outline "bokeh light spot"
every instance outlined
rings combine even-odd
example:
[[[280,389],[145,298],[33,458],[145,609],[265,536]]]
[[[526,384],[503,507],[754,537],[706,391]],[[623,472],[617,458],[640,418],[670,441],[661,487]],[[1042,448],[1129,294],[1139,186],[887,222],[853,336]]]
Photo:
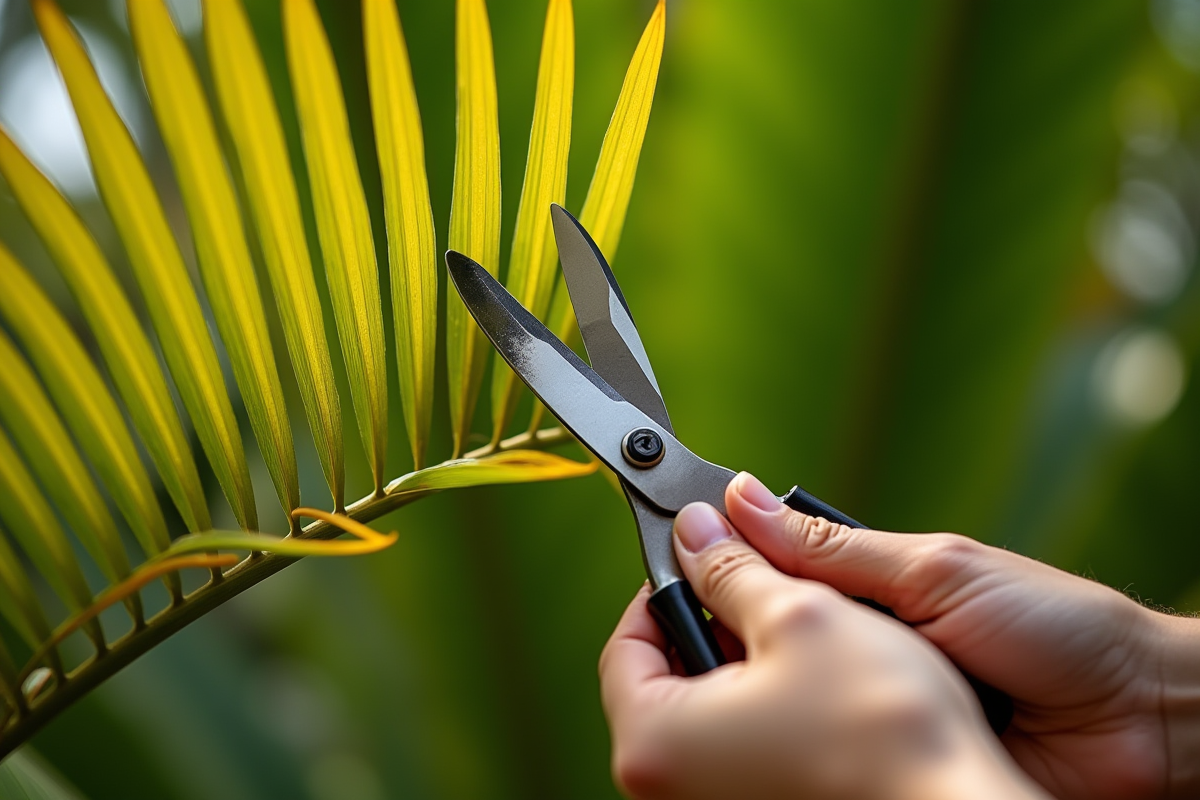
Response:
[[[1151,6],[1152,18],[1155,28],[1171,53],[1178,61],[1193,70],[1200,71],[1200,0],[1154,0]]]
[[[1164,331],[1153,329],[1137,329],[1120,333],[1101,351],[1095,366],[1095,384],[1103,410],[1118,423],[1135,426],[1146,426],[1164,419],[1177,406],[1186,384],[1187,371],[1184,356],[1178,343]]]
[[[32,33],[13,46],[0,62],[0,84],[6,88],[0,95],[0,121],[26,155],[67,194],[77,197],[95,196],[96,191],[83,137],[66,88],[48,51],[39,35]],[[138,93],[129,79],[121,56],[106,37],[83,25],[78,28],[103,84],[135,139],[140,137],[142,117]]]
[[[1165,303],[1176,297],[1186,282],[1195,250],[1194,236],[1184,213],[1171,193],[1155,183],[1142,180],[1129,180],[1122,187],[1119,197],[1098,216],[1093,234],[1093,248],[1098,262],[1111,282],[1129,296],[1146,303]]]

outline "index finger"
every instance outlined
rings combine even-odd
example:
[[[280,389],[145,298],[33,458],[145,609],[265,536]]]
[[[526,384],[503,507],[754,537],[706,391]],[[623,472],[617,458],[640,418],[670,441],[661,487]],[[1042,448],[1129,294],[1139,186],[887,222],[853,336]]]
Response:
[[[602,701],[608,719],[613,726],[625,710],[637,707],[639,695],[652,680],[671,676],[665,636],[650,614],[647,603],[650,593],[648,585],[643,585],[623,614],[601,655],[599,667]]]

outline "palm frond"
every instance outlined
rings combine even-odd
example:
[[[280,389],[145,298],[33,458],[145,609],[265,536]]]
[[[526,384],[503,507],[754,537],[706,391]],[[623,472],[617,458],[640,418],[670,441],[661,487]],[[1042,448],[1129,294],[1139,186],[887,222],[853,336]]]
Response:
[[[365,0],[364,5],[364,35],[372,110],[383,190],[401,402],[415,469],[423,466],[433,408],[437,321],[437,265],[433,216],[429,196],[420,118],[404,39],[393,0]]]
[[[376,250],[341,85],[319,14],[312,0],[283,0],[283,28],[323,266],[353,408],[373,486],[366,498],[345,503],[346,463],[335,368],[281,117],[244,10],[238,0],[205,0],[205,38],[216,96],[210,106],[202,77],[162,0],[128,0],[132,40],[191,230],[203,293],[195,286],[146,162],[98,79],[82,41],[54,0],[33,0],[35,17],[76,109],[97,183],[142,296],[137,304],[126,295],[102,249],[68,200],[0,129],[0,171],[78,304],[87,328],[78,334],[32,273],[0,244],[0,424],[0,524],[0,590],[0,618],[16,633],[17,651],[0,645],[0,755],[9,752],[75,700],[182,627],[302,556],[376,553],[397,540],[364,524],[431,494],[471,486],[553,480],[591,474],[598,466],[543,451],[573,441],[560,427],[502,438],[522,386],[506,368],[495,370],[490,443],[464,455],[489,348],[457,296],[448,298],[447,345],[452,449],[449,460],[426,466],[434,411],[438,265],[419,113],[404,38],[393,0],[363,0],[364,41],[387,235],[400,397],[414,470],[387,482],[387,352]],[[574,72],[573,20],[570,0],[549,0],[526,170],[507,283],[535,313],[546,317],[555,285],[548,204],[564,201]],[[457,25],[458,135],[449,242],[499,273],[500,157],[490,31],[484,0],[459,0]],[[616,249],[661,59],[664,7],[660,2],[639,45],[603,146],[583,215],[606,249]],[[329,510],[301,507],[300,480],[282,369],[271,342],[252,241],[260,248],[300,399],[333,502]],[[283,538],[262,532],[238,419],[243,410],[291,531]],[[241,531],[215,531],[188,422]],[[129,612],[129,630],[113,638],[104,631],[120,621],[103,611],[123,603]],[[59,645],[81,630],[94,651],[82,660]],[[160,482],[187,530],[174,530],[155,493]],[[41,582],[62,602],[65,618],[37,600]],[[96,591],[74,541],[102,573],[106,585]],[[188,593],[181,572],[205,569],[209,580]],[[186,416],[176,407],[155,350],[160,349]],[[225,384],[219,353],[227,353],[237,392]],[[168,589],[165,604],[144,589],[160,579]],[[139,324],[136,306],[147,308],[152,335]],[[126,527],[138,552],[132,559],[121,533]]]
[[[164,6],[161,2],[139,0],[129,3],[130,28],[149,96],[177,177],[195,241],[200,272],[217,327],[229,357],[239,392],[282,508],[288,512],[299,503],[299,487],[295,455],[288,417],[260,295],[232,183],[226,170],[213,121],[193,63]]]
[[[138,326],[137,316],[95,239],[63,196],[24,155],[0,127],[0,170],[23,210],[54,259],[61,274],[82,311],[103,358],[104,364],[167,490],[190,532],[211,528],[208,508],[189,442],[146,333]]]
[[[456,23],[457,96],[457,142],[453,193],[449,229],[449,247],[474,259],[495,276],[499,271],[500,213],[501,196],[497,100],[491,34],[484,0],[458,0]],[[455,454],[462,453],[470,429],[483,374],[488,341],[455,292],[447,293],[447,350],[450,412]]]
[[[570,143],[574,66],[574,34],[572,10],[569,0],[550,0],[539,66],[534,114],[524,181],[506,280],[506,287],[539,319],[544,319],[554,288],[555,266],[557,258],[549,216],[545,210],[553,203],[564,204]],[[504,435],[523,385],[497,352],[494,361],[491,401],[492,407],[493,442],[498,442]]]
[[[0,294],[0,315],[22,341],[56,405],[61,410],[67,424],[126,520],[146,555],[153,556],[170,545],[166,523],[145,470],[118,407],[99,372],[65,319],[38,285],[0,243],[0,279],[9,290]],[[178,576],[171,575],[167,585],[174,597],[182,597]]]
[[[611,263],[616,254],[633,186],[656,86],[665,37],[666,15],[666,0],[659,0],[638,44],[624,80],[618,100],[603,141],[600,154],[579,219]],[[578,331],[565,280],[560,273],[546,323],[569,346],[577,339]],[[544,408],[539,402],[534,409],[528,429],[536,430],[543,420]]]
[[[345,474],[341,411],[328,345],[324,333],[321,306],[302,220],[296,184],[290,171],[284,135],[263,63],[239,0],[209,0],[205,5],[205,39],[218,99],[233,142],[234,157],[247,187],[248,199],[283,328],[294,373],[335,508],[344,508]]]
[[[88,552],[110,581],[119,582],[129,576],[130,563],[111,513],[66,427],[29,364],[6,335],[0,332],[0,362],[5,366],[0,372],[0,417],[15,439],[20,452],[53,502]],[[143,623],[143,613],[139,597],[127,602],[136,627]]]
[[[150,176],[133,139],[105,91],[79,37],[61,10],[50,0],[35,0],[33,7],[40,30],[64,80],[84,136],[96,181],[123,243],[173,379],[199,439],[240,525],[250,530],[258,527],[254,496],[238,426],[200,304]]]
[[[365,197],[352,145],[346,110],[333,55],[312,0],[285,0],[282,8],[289,69],[292,79],[327,279],[357,422],[377,491],[383,487],[387,434],[387,377],[384,336],[376,257]]]

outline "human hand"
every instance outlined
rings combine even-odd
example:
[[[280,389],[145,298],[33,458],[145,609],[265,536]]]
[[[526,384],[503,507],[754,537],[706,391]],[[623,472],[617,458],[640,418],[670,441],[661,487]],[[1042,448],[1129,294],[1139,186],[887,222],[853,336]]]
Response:
[[[603,699],[614,742],[614,775],[621,788],[633,798],[776,798],[780,797],[938,800],[942,798],[1037,798],[1045,795],[1020,772],[987,729],[982,713],[961,675],[929,642],[900,623],[852,602],[823,584],[789,577],[768,564],[711,506],[696,504],[683,509],[676,521],[676,552],[700,600],[745,647],[745,658],[693,679],[672,674],[663,636],[647,611],[645,587],[629,607],[605,649],[600,665]],[[727,503],[736,500],[740,479],[727,491]]]
[[[743,473],[727,495],[728,517],[748,541],[782,572],[828,584],[839,591],[884,603],[963,669],[1014,697],[1017,712],[1002,741],[1019,765],[1056,797],[1105,800],[1159,797],[1200,797],[1200,621],[1154,613],[1112,589],[1012,553],[949,534],[898,534],[846,528],[788,510],[757,480]]]

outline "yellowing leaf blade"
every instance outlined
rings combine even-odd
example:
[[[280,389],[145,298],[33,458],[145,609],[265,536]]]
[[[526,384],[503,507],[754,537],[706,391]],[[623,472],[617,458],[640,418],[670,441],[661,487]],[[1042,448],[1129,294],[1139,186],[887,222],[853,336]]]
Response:
[[[171,553],[183,553],[213,550],[235,550],[256,551],[291,557],[322,556],[346,556],[371,554],[386,548],[396,541],[397,533],[379,534],[379,539],[328,540],[291,537],[281,538],[264,534],[215,530],[204,534],[186,536],[176,540]]]
[[[0,283],[7,288],[0,295],[0,315],[23,343],[64,419],[127,521],[147,556],[152,556],[170,546],[166,524],[149,480],[121,414],[106,385],[68,324],[39,286],[4,246],[0,244]],[[176,596],[182,596],[177,576],[171,575],[169,587]]]
[[[9,438],[0,429],[0,512],[0,518],[13,534],[33,564],[68,608],[80,612],[92,603],[92,594],[64,532]],[[93,626],[89,633],[93,640],[102,643],[103,637],[98,626]]]
[[[151,102],[181,189],[193,233],[200,269],[212,309],[265,463],[285,513],[299,505],[299,486],[293,439],[260,294],[233,187],[218,144],[216,130],[194,66],[162,0],[130,0],[129,11],[130,27]]]
[[[82,129],[97,182],[129,257],[175,383],[208,458],[241,526],[257,528],[253,491],[237,424],[198,300],[149,175],[131,137],[103,89],[83,47],[66,18],[51,0],[32,0],[41,33],[62,74]]]
[[[257,551],[290,557],[359,555],[374,553],[386,548],[397,540],[398,532],[380,533],[361,522],[343,513],[335,513],[309,508],[298,508],[291,513],[293,518],[311,517],[327,523],[329,533],[335,535],[340,531],[352,534],[353,539],[331,540],[317,535],[310,538],[295,535],[282,538],[262,534],[222,531],[213,531],[197,536],[188,536],[177,540],[169,556],[174,559],[179,554],[197,551],[207,551],[213,548]]]
[[[501,209],[500,158],[496,90],[491,34],[484,0],[458,0],[456,14],[457,140],[449,239],[449,246],[477,261],[494,276],[498,272]],[[450,410],[455,455],[461,453],[469,433],[488,351],[487,340],[454,290],[447,292],[447,350]]]
[[[30,647],[35,649],[50,636],[49,625],[39,604],[33,587],[16,553],[12,548],[6,535],[0,531],[0,611],[21,637]]]
[[[320,242],[358,425],[377,489],[382,488],[387,436],[387,367],[376,257],[365,197],[352,145],[344,101],[332,53],[313,0],[285,0],[283,12],[286,49],[308,168]]]
[[[191,449],[150,342],[138,324],[138,318],[96,242],[65,199],[0,128],[0,171],[28,218],[57,263],[92,330],[111,377],[166,488],[190,531],[211,528],[206,500]]]
[[[345,475],[341,410],[309,251],[285,138],[263,62],[240,0],[207,0],[204,6],[206,42],[218,98],[240,168],[300,393],[335,508],[343,508]]]
[[[16,440],[22,454],[59,511],[110,581],[116,582],[127,577],[130,571],[129,561],[110,513],[61,421],[28,364],[7,336],[0,334],[0,395],[0,418]],[[140,603],[134,616],[140,619]]]
[[[598,462],[579,462],[550,453],[533,450],[510,450],[475,459],[464,459],[447,462],[402,476],[388,485],[386,492],[390,497],[413,492],[433,491],[482,485],[536,482],[586,476],[595,472]]]
[[[651,108],[661,61],[665,31],[665,0],[659,0],[638,44],[626,74],[618,100],[603,141],[600,154],[579,219],[611,264],[615,257],[626,215]],[[564,281],[559,278],[547,326],[568,344],[577,334],[576,323]]]
[[[407,52],[394,0],[364,0],[363,7],[366,59],[387,226],[393,312],[395,327],[401,401],[415,468],[422,467],[432,418],[437,324],[437,265],[434,226],[426,173],[421,124]]]
[[[550,0],[543,39],[534,112],[524,181],[506,282],[508,288],[539,320],[545,317],[553,290],[557,259],[549,209],[551,203],[564,204],[570,140],[574,74],[574,40],[573,17],[570,0]],[[523,384],[497,353],[492,378],[493,443],[498,443],[503,436]]]

